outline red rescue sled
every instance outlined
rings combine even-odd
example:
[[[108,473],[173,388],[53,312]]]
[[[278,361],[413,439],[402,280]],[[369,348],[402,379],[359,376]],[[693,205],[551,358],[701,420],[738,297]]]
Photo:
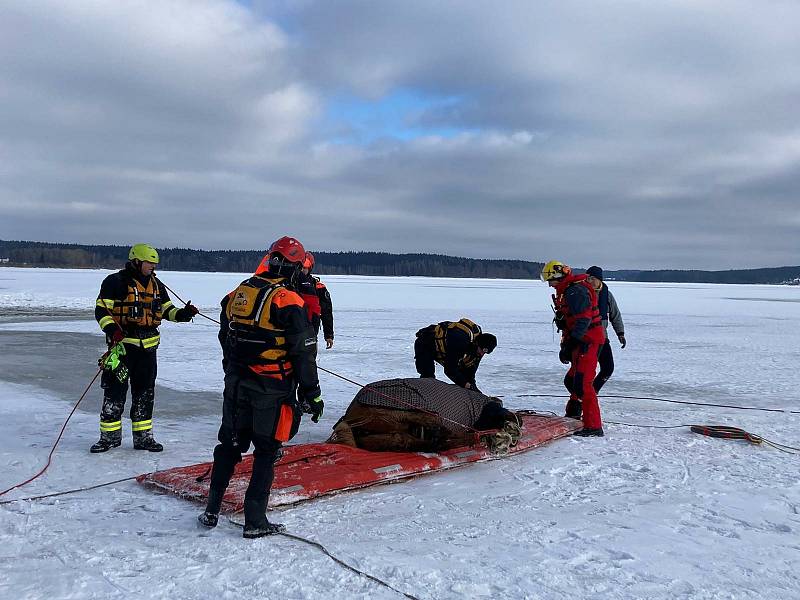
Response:
[[[372,452],[336,444],[314,443],[284,446],[282,457],[276,465],[274,480],[269,502],[270,507],[284,506],[338,492],[406,479],[423,474],[498,457],[483,446],[463,447],[437,453],[393,452]],[[142,484],[192,500],[205,501],[208,493],[211,463],[201,463],[142,475],[136,479]],[[569,435],[582,426],[579,421],[561,417],[525,414],[523,418],[523,434],[518,443],[508,454],[515,454],[532,449],[552,440]],[[224,509],[234,511],[241,510],[251,471],[252,456],[248,454],[236,468],[224,499]]]

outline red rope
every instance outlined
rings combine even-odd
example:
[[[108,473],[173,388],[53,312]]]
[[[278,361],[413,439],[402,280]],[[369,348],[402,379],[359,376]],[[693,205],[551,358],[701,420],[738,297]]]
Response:
[[[25,481],[0,492],[0,497],[13,490],[24,486],[31,482],[43,474],[48,468],[50,466],[52,457],[61,439],[67,425],[73,415],[77,409],[79,404],[84,398],[102,371],[101,367],[94,376],[77,402],[72,409],[67,418],[62,426],[57,438],[50,451],[45,466],[37,473]]]
[[[715,438],[732,439],[743,439],[755,444],[759,444],[763,441],[761,437],[757,435],[749,433],[741,428],[726,426],[719,426],[711,425],[707,426],[699,425],[691,425],[690,428],[692,432]]]
[[[182,299],[176,292],[169,287],[162,281],[159,279],[160,282],[164,285],[165,289],[174,295],[176,299],[177,299],[185,305],[188,303]],[[219,325],[221,325],[219,321],[210,317],[209,317],[201,312],[198,312],[197,315],[209,320]]]

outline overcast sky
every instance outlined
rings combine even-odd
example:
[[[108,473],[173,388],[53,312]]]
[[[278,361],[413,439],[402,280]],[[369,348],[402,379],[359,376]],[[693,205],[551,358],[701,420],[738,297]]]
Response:
[[[768,0],[580,1],[315,0],[237,2],[222,0],[6,0],[0,4],[0,239],[227,249],[263,249],[282,234],[295,235],[310,249],[427,252],[486,258],[558,259],[580,267],[718,269],[800,264],[800,2]]]

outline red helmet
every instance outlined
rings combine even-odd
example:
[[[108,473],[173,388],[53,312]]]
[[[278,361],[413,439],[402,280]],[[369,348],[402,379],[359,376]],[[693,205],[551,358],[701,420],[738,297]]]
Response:
[[[306,258],[306,252],[303,246],[299,241],[292,237],[284,236],[273,243],[268,250],[268,255],[279,254],[289,262],[294,263],[300,263]]]
[[[254,275],[262,275],[269,273],[285,277],[291,277],[300,267],[306,255],[304,248],[300,242],[294,238],[284,236],[273,243],[259,264]]]
[[[310,252],[306,252],[305,258],[304,258],[302,266],[307,269],[312,270],[314,266],[315,262],[314,255]]]

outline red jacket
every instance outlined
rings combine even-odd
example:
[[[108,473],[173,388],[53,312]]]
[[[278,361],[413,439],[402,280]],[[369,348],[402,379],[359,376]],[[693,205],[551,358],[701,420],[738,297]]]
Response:
[[[585,275],[570,275],[562,279],[557,285],[554,300],[556,311],[564,316],[566,327],[566,334],[584,343],[604,344],[605,336],[598,307],[598,299],[595,291]]]

